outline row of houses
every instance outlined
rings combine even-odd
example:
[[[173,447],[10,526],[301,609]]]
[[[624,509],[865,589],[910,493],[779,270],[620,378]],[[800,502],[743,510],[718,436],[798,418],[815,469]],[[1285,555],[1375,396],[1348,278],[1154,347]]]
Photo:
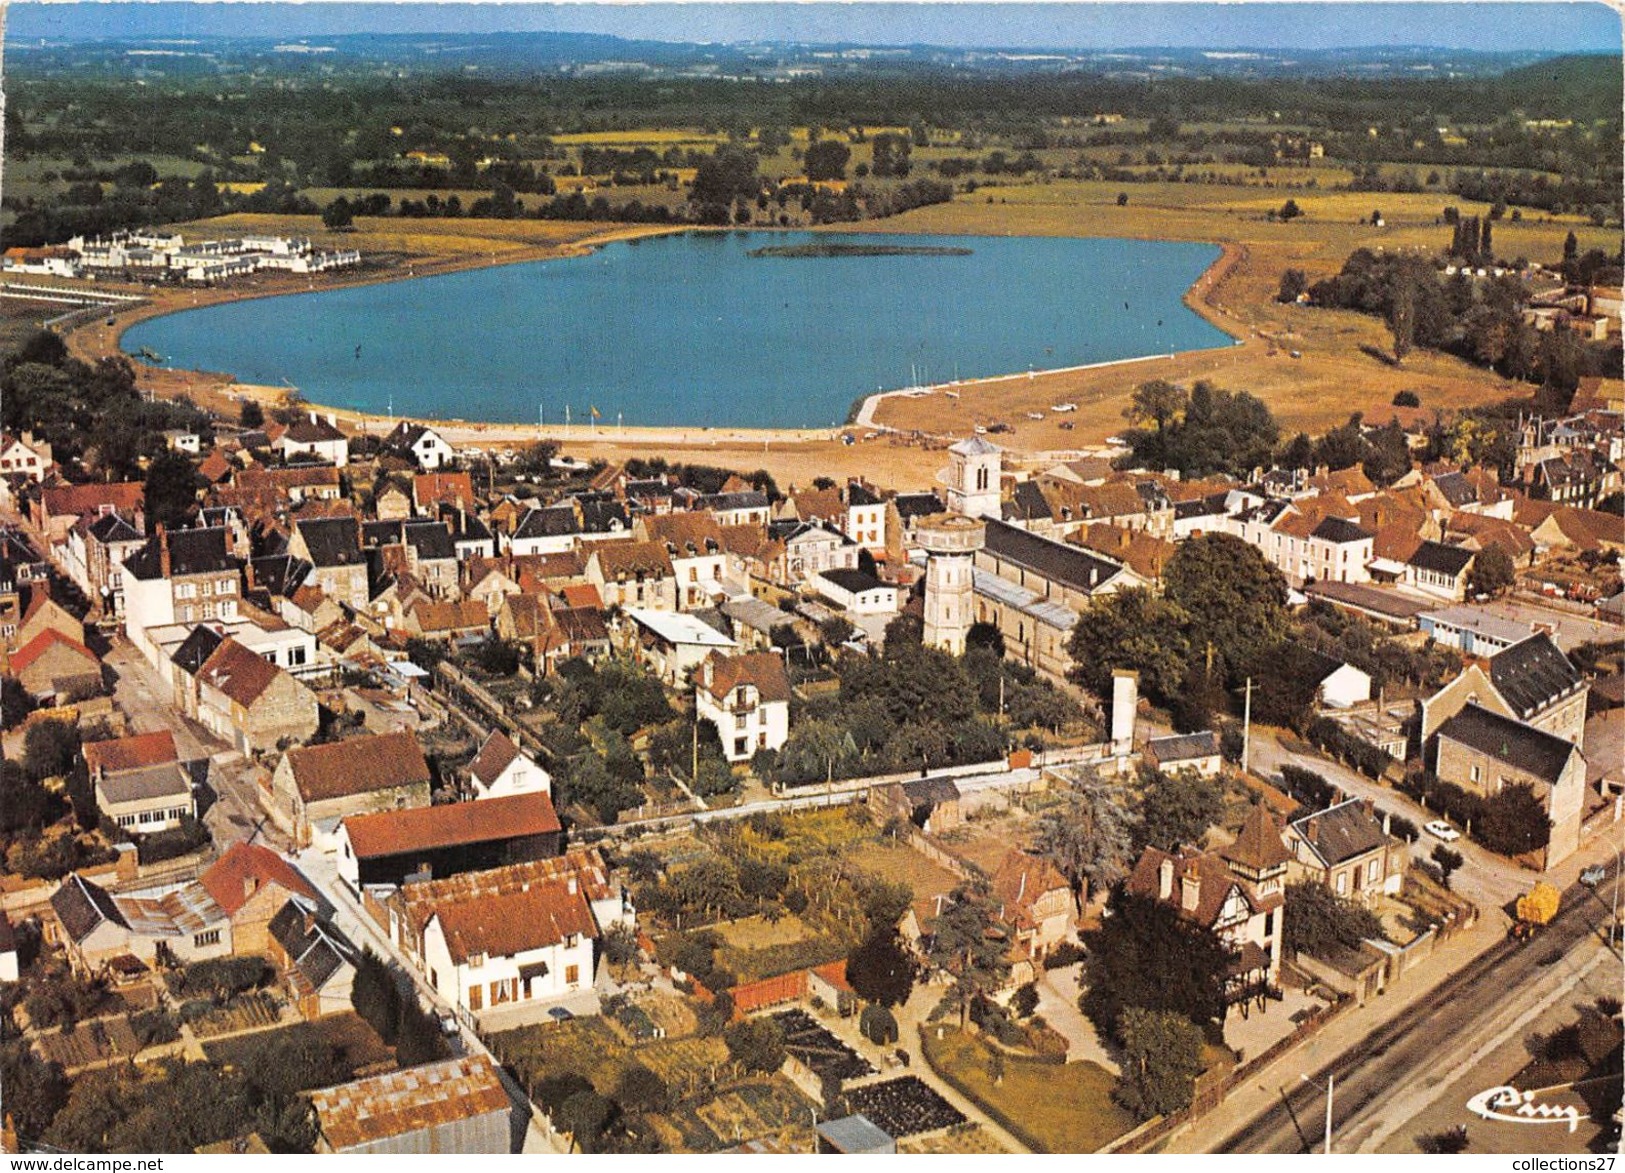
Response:
[[[125,230],[105,237],[74,236],[64,244],[39,248],[10,248],[0,260],[5,272],[68,278],[92,278],[116,274],[146,278],[172,276],[194,283],[209,283],[269,270],[308,274],[357,266],[362,260],[357,250],[319,250],[309,239],[260,236],[186,242],[180,234]]]

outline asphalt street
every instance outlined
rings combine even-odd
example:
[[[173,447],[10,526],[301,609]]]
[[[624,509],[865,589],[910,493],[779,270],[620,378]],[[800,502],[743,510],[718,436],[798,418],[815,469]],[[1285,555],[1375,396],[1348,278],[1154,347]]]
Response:
[[[1216,1152],[1297,1153],[1318,1151],[1323,1141],[1325,1091],[1329,1077],[1333,1079],[1333,1152],[1375,1151],[1442,1095],[1463,1069],[1470,1069],[1553,1007],[1571,1002],[1598,977],[1619,989],[1620,956],[1601,942],[1617,874],[1596,893],[1577,885],[1567,890],[1559,916],[1528,944],[1507,940],[1492,947],[1415,1004],[1327,1064],[1280,1088],[1277,1105],[1217,1145]]]

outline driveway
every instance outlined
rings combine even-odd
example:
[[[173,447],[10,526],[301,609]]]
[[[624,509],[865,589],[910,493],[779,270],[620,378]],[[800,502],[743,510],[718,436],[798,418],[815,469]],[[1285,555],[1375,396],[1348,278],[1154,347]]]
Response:
[[[1115,1076],[1120,1075],[1120,1067],[1101,1041],[1093,1022],[1082,1013],[1078,1004],[1083,966],[1081,962],[1074,965],[1052,970],[1041,970],[1039,979],[1035,984],[1039,999],[1037,1011],[1050,1026],[1066,1038],[1069,1043],[1066,1059],[1068,1063],[1085,1061],[1097,1064]]]

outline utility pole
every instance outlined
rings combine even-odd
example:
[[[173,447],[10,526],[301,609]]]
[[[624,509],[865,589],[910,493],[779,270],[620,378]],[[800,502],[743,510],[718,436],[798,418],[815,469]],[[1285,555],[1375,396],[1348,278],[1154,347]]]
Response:
[[[1328,1073],[1326,1088],[1326,1102],[1324,1132],[1323,1153],[1328,1156],[1332,1153],[1333,1100],[1335,1075]],[[1308,1074],[1299,1076],[1304,1083],[1311,1083]]]
[[[1243,774],[1249,773],[1250,757],[1250,712],[1252,685],[1251,677],[1246,679],[1246,690],[1244,704],[1244,737],[1241,763]]]

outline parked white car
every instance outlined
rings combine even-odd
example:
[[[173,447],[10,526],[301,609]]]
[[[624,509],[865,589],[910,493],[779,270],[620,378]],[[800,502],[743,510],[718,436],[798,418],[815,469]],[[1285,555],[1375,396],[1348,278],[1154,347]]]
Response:
[[[1448,823],[1442,820],[1436,820],[1425,824],[1424,829],[1428,834],[1444,842],[1452,842],[1460,838],[1460,833]]]

